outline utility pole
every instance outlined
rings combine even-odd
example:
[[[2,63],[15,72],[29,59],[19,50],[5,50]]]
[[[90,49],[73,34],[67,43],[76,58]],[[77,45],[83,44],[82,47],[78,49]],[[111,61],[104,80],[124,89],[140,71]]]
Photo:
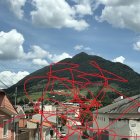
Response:
[[[43,111],[43,107],[44,103],[43,105],[44,99],[43,95],[44,91],[44,89],[43,87],[42,94],[42,98],[41,102],[42,100],[41,105],[41,114],[40,127],[40,140],[41,140],[42,136],[42,132],[43,124],[42,125],[43,120],[43,116],[42,116],[44,109]],[[42,126],[42,127],[41,128],[41,126]]]
[[[1,83],[6,87],[9,88],[9,86],[7,86],[1,79],[0,82]]]
[[[58,120],[57,119],[57,104],[56,107],[56,140],[57,138],[57,130],[58,132],[57,126],[58,128],[57,124]]]
[[[12,124],[13,122],[12,126],[13,136],[13,140],[17,139],[16,138],[15,125],[15,119],[14,121],[15,118],[14,117],[16,116],[12,115],[11,114],[12,120]]]

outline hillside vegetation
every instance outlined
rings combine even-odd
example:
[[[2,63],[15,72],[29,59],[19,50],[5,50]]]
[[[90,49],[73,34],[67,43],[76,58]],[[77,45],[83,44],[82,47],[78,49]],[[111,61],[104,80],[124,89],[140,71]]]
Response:
[[[62,63],[67,63],[64,65],[52,65],[52,70],[65,69],[63,68],[69,67],[69,63],[79,64],[79,66],[77,70],[88,73],[99,73],[99,69],[95,68],[89,64],[91,61],[95,61],[101,68],[111,72],[128,80],[128,81],[129,82],[125,83],[114,81],[109,81],[109,85],[110,85],[117,90],[128,96],[132,96],[140,93],[140,74],[137,73],[131,68],[126,65],[117,62],[117,63],[106,60],[98,56],[93,55],[89,55],[83,52],[81,53],[76,55],[72,58],[68,58],[61,61],[59,62]],[[24,92],[24,84],[25,80],[31,77],[36,76],[47,76],[47,74],[50,70],[50,66],[47,66],[34,72],[29,75],[20,81],[16,84],[7,89],[6,90],[6,91],[11,98],[12,100],[15,91],[16,86],[18,90],[18,98],[23,97],[25,93]],[[47,81],[48,83],[48,79],[44,78],[37,78],[39,79],[33,78],[35,79],[30,80],[27,85],[27,90],[30,95],[35,96],[36,93],[41,96],[42,91]],[[61,85],[57,79],[54,83],[53,89],[57,91],[60,90],[65,90],[65,92],[69,92],[62,84]],[[55,76],[64,77],[68,79],[71,79],[71,74],[67,71],[63,71],[55,74],[57,75]],[[106,98],[106,104],[110,103],[113,99],[117,97],[114,92],[109,91],[107,91],[111,93]],[[99,78],[91,77],[87,77],[93,82],[100,81]],[[77,77],[77,72],[73,72],[76,81],[82,80],[81,81],[83,80]],[[80,91],[82,92],[80,93],[87,95],[88,91],[87,93],[84,89]],[[88,87],[92,90],[95,90],[95,88],[91,86]],[[61,97],[60,100],[68,100],[65,98]],[[50,89],[48,87],[48,94]],[[110,76],[107,73],[106,76]]]

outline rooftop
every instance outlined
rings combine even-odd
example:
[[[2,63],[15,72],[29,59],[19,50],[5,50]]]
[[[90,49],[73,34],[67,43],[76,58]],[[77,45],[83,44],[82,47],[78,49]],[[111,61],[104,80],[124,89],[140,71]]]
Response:
[[[40,123],[40,121],[35,119],[31,119],[27,121],[30,121],[28,122],[36,123]],[[46,127],[50,127],[53,126],[49,123],[45,122],[44,121],[42,125]]]
[[[140,95],[136,95],[132,97],[128,97],[121,100],[117,102],[111,104],[102,108],[98,109],[98,112],[98,113],[103,114],[101,113],[106,113],[110,114],[113,113],[120,114],[124,113],[127,114],[125,113],[129,114],[132,113],[130,114],[135,113],[133,114],[137,113],[140,113],[140,112],[138,112],[138,110],[140,106]],[[96,112],[97,112],[97,111],[93,111]]]
[[[10,115],[16,115],[17,113],[10,101],[7,97],[4,91],[0,90],[0,110]]]

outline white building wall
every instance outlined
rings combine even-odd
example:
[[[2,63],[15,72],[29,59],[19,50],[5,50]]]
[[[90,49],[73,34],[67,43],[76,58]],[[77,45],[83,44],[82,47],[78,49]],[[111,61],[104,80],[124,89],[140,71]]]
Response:
[[[108,135],[109,134],[106,134],[106,130],[107,132],[109,128],[108,125],[109,127],[109,116],[106,114],[98,114],[96,117],[96,114],[92,114],[94,115],[93,120],[93,127],[90,131],[89,133],[92,138],[92,134],[94,138],[97,139],[101,139],[102,140],[102,136],[100,135],[105,135],[105,134],[107,135],[104,137],[106,137],[105,140],[109,140],[107,139]],[[95,138],[96,137],[98,138]]]
[[[50,128],[48,127],[49,128],[45,127],[44,127],[42,131],[43,131],[42,135],[43,133],[43,140],[50,140],[51,136],[50,135]],[[37,124],[35,123],[34,123],[27,121],[27,128],[32,128],[30,129],[34,128],[37,128]],[[35,140],[38,140],[38,132],[36,132],[35,136]]]
[[[98,114],[96,119],[94,116],[93,121],[93,127],[95,130],[100,129],[105,129],[103,128],[107,129],[109,128],[105,128],[109,125],[109,120],[108,115],[104,114]],[[95,116],[97,115],[95,114],[94,114]],[[95,120],[94,121],[94,119],[95,119]]]
[[[121,140],[123,138],[128,138],[128,140],[140,140],[140,121],[134,120],[120,120],[115,121],[111,126],[110,124],[110,130],[113,130],[116,135],[119,135],[115,137],[115,139],[116,140]],[[114,140],[114,137],[112,136],[111,137],[110,135],[109,140]],[[111,124],[111,121],[110,122]],[[110,133],[112,135],[113,133],[112,134]]]
[[[44,105],[43,107],[43,111],[50,111],[50,112],[54,111],[55,112],[56,111],[56,107],[51,105]],[[40,108],[41,110],[41,106],[40,104]]]
[[[140,121],[134,120],[129,120],[130,134],[130,136],[133,136],[129,139],[132,140],[140,140]]]
[[[115,140],[121,140],[121,138],[128,138],[129,140],[128,136],[129,137],[130,130],[129,125],[129,121],[127,120],[110,120],[111,125],[110,126],[110,130],[112,130],[112,132],[110,131],[109,135],[110,133],[109,140],[114,140],[114,135],[116,135],[115,138]],[[126,136],[128,137],[125,137]]]
[[[93,133],[96,132],[98,132],[98,129],[106,129],[104,130],[109,131],[109,140],[121,140],[123,138],[128,138],[128,140],[140,140],[140,121],[132,120],[119,120],[115,121],[115,119],[113,120],[108,118],[110,117],[106,114],[98,114],[96,120],[93,120]],[[118,135],[116,136],[114,138],[114,135]]]

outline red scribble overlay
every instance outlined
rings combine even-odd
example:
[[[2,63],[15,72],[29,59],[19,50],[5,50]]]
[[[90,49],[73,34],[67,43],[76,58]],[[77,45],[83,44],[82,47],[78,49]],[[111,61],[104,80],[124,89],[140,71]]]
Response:
[[[30,101],[31,102],[33,102],[29,94],[28,93],[26,86],[31,80],[38,79],[46,79],[46,84],[44,87],[43,96],[42,96],[38,99],[38,103],[34,104],[34,109],[37,111],[35,112],[41,115],[43,119],[42,124],[40,124],[40,135],[42,140],[43,140],[42,132],[43,122],[46,122],[51,124],[48,119],[50,117],[54,116],[59,117],[65,119],[67,119],[67,122],[72,122],[71,124],[67,123],[66,124],[67,129],[67,133],[66,137],[62,138],[64,140],[68,140],[70,136],[74,135],[76,132],[78,135],[78,140],[80,140],[83,135],[89,139],[95,139],[98,135],[98,140],[103,140],[101,136],[101,134],[112,137],[112,140],[114,140],[118,137],[122,138],[123,137],[128,138],[133,137],[135,136],[124,136],[119,135],[112,129],[109,128],[112,126],[127,113],[131,110],[139,106],[140,106],[139,102],[131,98],[124,95],[110,86],[108,81],[128,82],[127,80],[119,76],[100,67],[95,61],[91,61],[90,64],[96,71],[91,72],[93,71],[86,73],[88,72],[81,71],[78,64],[66,63],[58,63],[50,65],[50,67],[49,72],[45,74],[47,75],[41,76],[33,76],[27,79],[26,80],[24,84],[24,90],[27,97]],[[99,115],[98,110],[102,105],[102,103],[107,94],[105,89],[110,90],[120,96],[124,96],[128,101],[132,101],[135,103],[133,106],[129,107],[122,112],[117,118],[110,123],[105,126],[106,127],[100,128],[100,127],[97,119]],[[62,112],[60,111],[47,111],[42,111],[39,106],[40,106],[42,101],[45,101],[43,100],[47,100],[58,104],[58,106],[64,109],[66,109],[67,110]],[[70,106],[51,98],[45,98],[45,96],[48,92],[53,95],[62,95],[67,97],[71,97],[69,102],[76,102],[80,105],[79,106],[71,107]],[[58,92],[54,88],[54,86],[56,82],[60,84],[58,85],[63,85],[67,91],[62,90]],[[83,90],[91,94],[92,99],[87,99],[84,95],[79,92]],[[95,95],[94,91],[91,91],[92,90],[88,87],[99,87],[99,89],[98,94]],[[94,136],[90,136],[88,137],[82,133],[86,130],[87,130],[94,134]],[[58,130],[53,124],[52,127],[58,137],[62,136],[61,135],[61,134]],[[89,122],[85,120],[84,114],[88,114],[93,120]],[[79,121],[82,123],[83,127],[79,129],[78,129],[73,126],[77,125],[77,121]],[[73,113],[76,114],[78,118],[74,118],[72,117],[68,115]],[[68,74],[70,78],[64,77],[63,76],[64,72]],[[94,108],[94,113],[89,109]],[[97,126],[95,127],[97,128],[92,128],[91,125]],[[76,113],[78,109],[80,113]],[[137,138],[140,137],[140,136],[137,136]],[[55,66],[55,70],[53,70],[54,68]],[[107,132],[109,133],[104,133]]]

